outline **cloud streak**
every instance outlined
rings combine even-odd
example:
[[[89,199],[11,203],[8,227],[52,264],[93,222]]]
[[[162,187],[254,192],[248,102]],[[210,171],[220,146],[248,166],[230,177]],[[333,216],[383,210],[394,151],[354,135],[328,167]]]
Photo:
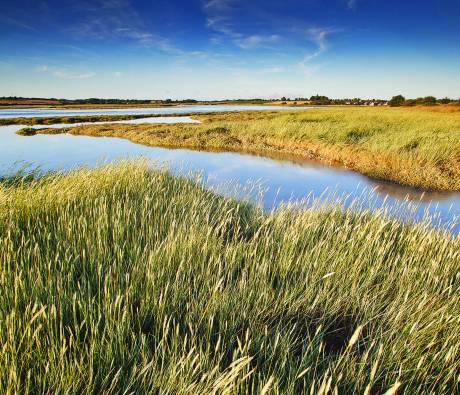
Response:
[[[71,32],[81,37],[100,40],[121,39],[128,39],[143,47],[155,49],[166,53],[178,55],[184,55],[184,51],[172,44],[170,40],[147,29],[141,17],[128,1],[124,0],[93,0],[90,2],[85,2],[79,3],[77,7],[84,15],[79,22],[70,28]]]
[[[357,0],[348,0],[347,3],[347,7],[351,9],[355,9],[357,2]]]
[[[321,66],[317,64],[312,64],[312,61],[317,58],[327,50],[327,39],[329,35],[337,31],[337,29],[328,28],[322,27],[313,27],[306,30],[305,34],[308,41],[312,42],[316,47],[314,51],[307,54],[304,57],[299,63],[299,66],[302,70],[305,75],[309,76],[315,72],[320,69]]]
[[[66,71],[57,70],[52,73],[56,76],[56,77],[66,79],[79,79],[77,80],[84,79],[88,79],[96,76],[96,74],[92,72],[84,73],[73,73]]]
[[[251,9],[247,2],[240,0],[208,0],[203,3],[203,10],[206,16],[207,27],[220,35],[212,38],[213,43],[220,44],[225,43],[225,39],[230,41],[236,46],[244,50],[250,50],[258,48],[276,49],[281,52],[302,53],[306,42],[313,44],[313,49],[309,52],[304,54],[295,64],[308,76],[320,69],[321,65],[313,63],[328,49],[328,40],[331,35],[339,30],[329,27],[315,26],[305,27],[305,22],[290,18],[284,22],[281,15],[271,15],[268,9],[265,13],[258,13],[257,17],[251,18],[251,25],[246,23],[240,16],[250,15]],[[354,7],[357,0],[346,0],[349,7]],[[304,40],[299,49],[299,39],[302,35]],[[289,28],[283,27],[287,25],[291,26]],[[286,46],[280,46],[283,42]],[[250,32],[251,28],[256,31]],[[268,29],[270,33],[266,33]]]
[[[249,49],[278,43],[282,37],[276,34],[270,35],[253,35],[235,40],[238,46],[244,49]]]
[[[96,76],[96,73],[92,72],[85,72],[71,71],[67,69],[62,69],[51,67],[47,65],[42,65],[37,68],[38,72],[47,73],[58,78],[72,80],[88,79]]]
[[[36,31],[38,31],[35,28],[17,19],[5,16],[1,16],[0,14],[0,23],[11,25],[22,28],[22,29],[35,32]]]
[[[238,0],[211,0],[203,2],[203,10],[207,16],[206,21],[206,26],[212,30],[225,36],[232,41],[234,45],[246,50],[262,47],[268,47],[278,43],[281,39],[280,34],[268,33],[270,34],[264,33],[246,34],[239,31],[237,29],[232,21],[232,14],[238,4]],[[213,42],[219,42],[214,37]]]
[[[146,31],[133,28],[122,27],[115,30],[115,35],[119,37],[131,39],[136,42],[142,46],[159,50],[170,54],[183,55],[184,51],[179,48],[175,46],[167,39],[159,35],[151,33]]]

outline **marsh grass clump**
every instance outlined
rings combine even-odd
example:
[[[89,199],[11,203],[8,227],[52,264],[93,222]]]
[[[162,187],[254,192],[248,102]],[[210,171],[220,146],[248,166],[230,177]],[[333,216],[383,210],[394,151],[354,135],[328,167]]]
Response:
[[[230,132],[230,130],[228,128],[224,127],[214,127],[216,128],[212,128],[208,129],[207,133],[210,134],[226,134]]]
[[[348,132],[347,131],[346,137],[345,139],[346,143],[352,144],[356,144],[360,142],[368,136],[369,136],[369,133],[365,131],[356,130],[352,130]]]
[[[83,122],[105,122],[127,120],[165,116],[177,116],[181,114],[131,114],[133,115],[125,114],[118,115],[97,115],[91,116],[87,115],[81,116],[61,116],[39,117],[26,117],[6,118],[0,119],[0,126],[15,125],[17,124],[22,125],[41,125],[64,124],[71,124]]]
[[[276,393],[385,393],[452,393],[458,390],[460,360],[459,239],[425,224],[413,225],[399,223],[382,215],[347,211],[335,206],[320,206],[305,210],[284,207],[268,215],[253,205],[218,196],[188,179],[172,176],[165,171],[148,169],[144,164],[131,162],[55,174],[0,185],[0,393],[100,393],[104,394],[143,393]]]
[[[27,136],[33,136],[37,134],[37,129],[31,127],[27,127],[25,128],[20,129],[16,132],[18,135]]]

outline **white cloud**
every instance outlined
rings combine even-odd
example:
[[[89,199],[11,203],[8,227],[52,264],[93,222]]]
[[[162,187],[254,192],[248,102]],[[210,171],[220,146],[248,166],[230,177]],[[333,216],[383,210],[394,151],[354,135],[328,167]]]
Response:
[[[279,42],[281,36],[274,34],[266,36],[262,35],[253,35],[236,40],[237,45],[244,49],[251,49],[257,47],[273,44]]]
[[[353,9],[356,7],[357,0],[348,0],[347,3],[348,8]]]
[[[86,79],[94,77],[96,74],[92,72],[82,73],[74,73],[63,70],[54,70],[52,74],[57,77],[59,78],[68,79]]]
[[[206,23],[207,27],[218,33],[220,33],[228,38],[237,46],[245,50],[263,46],[268,46],[279,42],[281,37],[277,34],[262,34],[258,33],[254,34],[244,34],[236,30],[234,23],[232,23],[233,12],[236,4],[236,0],[209,0],[204,3],[203,9],[207,16]],[[212,37],[211,41],[215,44],[220,42],[218,37]]]
[[[297,61],[297,66],[300,67],[305,75],[310,75],[320,69],[321,65],[317,64],[313,64],[313,60],[319,57],[328,49],[327,38],[333,33],[338,30],[334,28],[313,26],[308,28],[300,28],[301,22],[291,21],[292,26],[290,30],[283,29],[281,34],[278,30],[269,34],[259,32],[263,29],[268,30],[267,21],[272,23],[274,19],[269,17],[261,20],[259,24],[254,24],[260,30],[250,34],[247,33],[247,27],[243,30],[238,28],[242,23],[238,16],[244,15],[247,3],[237,0],[208,0],[203,2],[203,10],[206,15],[207,27],[217,33],[216,36],[211,37],[211,42],[217,45],[222,44],[223,40],[229,40],[238,47],[245,50],[249,50],[260,47],[272,48],[276,45],[279,47],[282,41],[289,33],[296,32],[295,42],[297,46],[299,38],[303,34],[307,41],[313,44],[313,49],[307,53],[300,52],[301,59]],[[346,0],[353,7],[357,0]],[[280,70],[273,68],[272,72],[282,72]],[[268,73],[270,70],[265,68],[263,72]]]
[[[313,27],[306,30],[306,38],[316,46],[316,50],[305,55],[299,63],[299,67],[301,68],[305,75],[309,76],[315,72],[320,69],[321,66],[317,64],[312,64],[311,61],[318,57],[327,50],[327,37],[332,33],[336,32],[338,30],[329,28],[321,27]]]
[[[304,75],[308,77],[312,75],[322,68],[320,67],[323,67],[319,64],[311,64],[307,61],[303,60],[300,63],[299,61],[299,66],[304,74]]]
[[[69,29],[74,34],[82,37],[102,40],[122,38],[129,39],[136,43],[145,47],[152,48],[171,54],[181,55],[185,52],[172,44],[168,39],[150,31],[146,26],[141,16],[127,0],[95,0],[87,1],[83,0],[77,3],[78,10],[84,13],[84,17]]]
[[[306,33],[307,39],[317,45],[319,51],[323,52],[326,48],[326,40],[327,36],[335,31],[334,29],[319,27],[313,27],[308,29],[307,29]]]
[[[93,72],[86,72],[70,71],[67,69],[62,69],[51,67],[45,64],[37,67],[38,72],[48,73],[58,78],[67,79],[86,79],[94,77],[96,74]]]
[[[230,9],[231,7],[235,2],[235,0],[209,0],[204,2],[204,8],[207,9],[217,10],[222,11],[226,11]]]
[[[130,28],[122,27],[124,28],[117,28],[114,33],[119,37],[123,37],[135,40],[138,43],[144,46],[157,49],[167,53],[180,55],[185,52],[171,44],[169,40],[165,38],[155,34],[141,30]]]
[[[285,71],[285,69],[281,67],[275,66],[266,70],[268,71],[266,72],[271,73],[281,73]]]
[[[207,27],[219,33],[221,33],[233,39],[241,39],[243,35],[233,30],[226,16],[212,16],[207,18]]]

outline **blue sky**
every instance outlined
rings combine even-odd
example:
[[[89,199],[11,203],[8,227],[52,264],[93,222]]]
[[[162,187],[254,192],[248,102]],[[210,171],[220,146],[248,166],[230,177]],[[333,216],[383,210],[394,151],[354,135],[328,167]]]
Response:
[[[139,0],[1,0],[0,5],[0,96],[23,96],[81,98],[90,97],[207,99],[325,95],[332,97],[388,97],[400,93],[408,97],[432,95],[460,98],[460,0],[403,1],[381,0]]]

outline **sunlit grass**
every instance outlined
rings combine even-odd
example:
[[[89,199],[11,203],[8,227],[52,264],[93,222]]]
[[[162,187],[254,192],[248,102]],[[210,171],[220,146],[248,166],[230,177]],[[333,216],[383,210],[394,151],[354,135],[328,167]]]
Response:
[[[376,214],[344,212],[337,207],[294,210],[288,207],[269,215],[250,205],[218,196],[187,179],[171,177],[166,171],[153,171],[138,163],[127,163],[81,171],[3,183],[0,188],[0,393],[163,393],[315,393],[382,393],[388,390],[408,393],[452,393],[458,390],[460,360],[459,239],[430,229],[427,225],[407,226]]]

